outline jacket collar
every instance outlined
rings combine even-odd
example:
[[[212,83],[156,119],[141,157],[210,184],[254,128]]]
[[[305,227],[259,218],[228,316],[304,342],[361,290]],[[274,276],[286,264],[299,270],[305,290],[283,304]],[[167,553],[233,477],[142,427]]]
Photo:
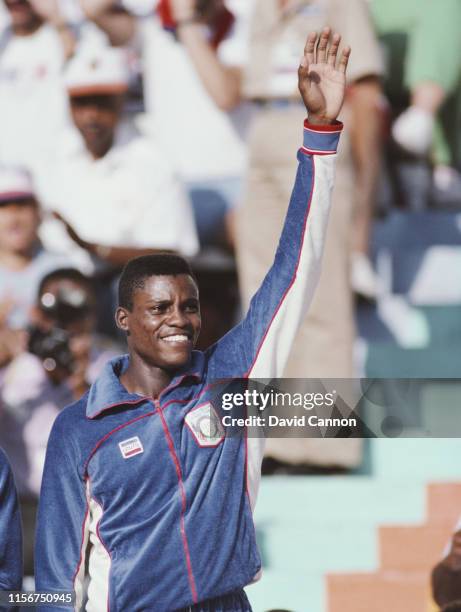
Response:
[[[131,405],[140,403],[151,399],[137,394],[129,393],[120,381],[120,377],[127,368],[129,363],[129,355],[122,355],[111,360],[105,365],[100,375],[91,386],[88,395],[86,410],[86,416],[91,420],[107,410],[125,405]],[[190,377],[194,378],[198,381],[202,381],[205,365],[205,357],[203,353],[199,351],[193,351],[191,361],[184,367],[177,371],[169,386],[163,391],[161,395],[181,384],[183,380]]]

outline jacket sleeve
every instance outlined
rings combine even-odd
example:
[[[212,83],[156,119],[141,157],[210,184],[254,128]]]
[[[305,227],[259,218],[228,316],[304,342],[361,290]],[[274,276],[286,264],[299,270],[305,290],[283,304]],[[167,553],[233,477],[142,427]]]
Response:
[[[342,123],[325,126],[312,126],[306,122],[304,128],[304,145],[298,153],[299,164],[295,183],[283,229],[273,265],[252,300],[247,314],[243,321],[209,349],[209,376],[217,378],[268,378],[281,377],[294,339],[311,303],[320,275],[321,261],[325,240],[331,201],[336,150],[342,128]],[[255,241],[259,237],[255,227]]]
[[[23,562],[22,557],[22,533],[19,506],[12,472],[8,462],[4,453],[0,449],[0,590],[9,590],[16,591],[21,589],[22,581]],[[0,606],[0,610],[5,609]]]
[[[80,610],[82,599],[85,558],[85,552],[88,540],[88,528],[89,516],[85,482],[81,472],[81,461],[72,440],[72,433],[66,424],[64,411],[56,420],[49,438],[39,503],[37,523],[35,555],[35,574],[37,591],[55,592],[60,591],[75,591],[76,597],[75,609]],[[73,605],[58,607],[41,606],[37,608],[40,612],[62,610],[69,610]]]
[[[331,203],[336,152],[340,134],[343,126],[340,122],[330,126],[312,126],[306,121],[304,125],[304,143],[298,154],[299,164],[295,183],[280,240],[272,266],[252,300],[247,314],[243,321],[209,350],[209,379],[243,378],[270,379],[282,376],[295,336],[311,304],[320,275],[321,264]],[[246,454],[246,467],[247,489],[252,509],[255,505],[259,486],[265,441],[263,435],[257,436],[253,433],[252,437],[247,435]],[[259,239],[255,227],[255,240]]]

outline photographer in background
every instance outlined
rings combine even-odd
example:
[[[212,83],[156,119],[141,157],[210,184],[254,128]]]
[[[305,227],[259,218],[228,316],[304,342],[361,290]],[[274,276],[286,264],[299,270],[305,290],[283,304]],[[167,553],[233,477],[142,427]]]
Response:
[[[95,335],[95,300],[91,281],[76,269],[62,268],[49,273],[43,279],[40,285],[36,304],[32,315],[33,323],[27,332],[27,350],[16,356],[0,373],[0,444],[9,455],[22,503],[25,528],[26,558],[26,573],[32,573],[32,547],[36,500],[39,494],[47,441],[53,423],[62,408],[82,395],[100,372],[104,364],[118,352],[114,347]]]
[[[25,339],[24,330],[30,322],[30,312],[35,302],[40,279],[51,270],[65,265],[65,259],[44,249],[39,240],[38,231],[40,220],[39,206],[29,174],[21,168],[0,166],[0,369],[24,348]]]

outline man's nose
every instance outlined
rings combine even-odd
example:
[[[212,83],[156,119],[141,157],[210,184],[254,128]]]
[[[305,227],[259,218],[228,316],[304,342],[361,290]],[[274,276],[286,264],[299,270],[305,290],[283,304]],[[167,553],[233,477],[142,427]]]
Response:
[[[172,310],[168,319],[168,324],[172,327],[184,327],[189,324],[189,320],[185,312],[179,306],[175,306]]]
[[[93,121],[97,119],[99,114],[99,110],[97,106],[90,104],[89,104],[84,107],[83,111],[85,120],[88,121]]]

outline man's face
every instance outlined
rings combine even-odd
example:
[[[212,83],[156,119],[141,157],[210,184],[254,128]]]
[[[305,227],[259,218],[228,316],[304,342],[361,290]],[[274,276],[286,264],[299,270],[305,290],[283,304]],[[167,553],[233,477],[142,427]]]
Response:
[[[11,21],[13,28],[17,27],[26,28],[29,26],[34,26],[39,18],[28,0],[4,0],[4,3],[10,15]]]
[[[26,200],[28,201],[0,203],[0,250],[12,254],[24,254],[29,253],[37,239],[37,232],[39,224],[39,216],[37,204],[32,200]]]
[[[118,326],[128,333],[128,344],[131,351],[137,354],[149,365],[169,371],[173,371],[186,365],[189,361],[200,332],[201,322],[198,289],[193,279],[187,273],[175,276],[153,276],[145,279],[144,288],[134,291],[132,312],[121,307],[117,310],[116,317]]]
[[[123,102],[123,96],[119,95],[90,95],[86,96],[74,96],[70,98],[71,111],[74,123],[81,134],[90,153],[96,158],[102,157],[106,154],[113,144],[115,129],[117,125]]]

